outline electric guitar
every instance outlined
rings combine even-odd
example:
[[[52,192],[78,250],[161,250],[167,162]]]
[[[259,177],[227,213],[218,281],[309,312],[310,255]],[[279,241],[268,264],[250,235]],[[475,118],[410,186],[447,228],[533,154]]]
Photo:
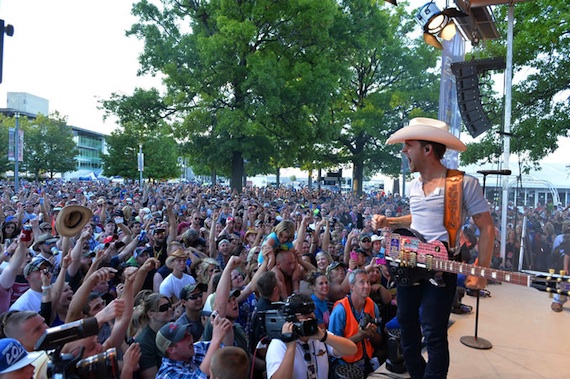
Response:
[[[389,269],[395,280],[404,285],[413,285],[422,280],[426,280],[436,286],[445,286],[441,277],[442,272],[462,274],[476,276],[499,281],[536,288],[541,291],[556,293],[564,295],[570,295],[570,276],[561,275],[550,273],[533,272],[533,274],[506,271],[482,267],[457,261],[450,260],[447,248],[441,241],[426,243],[418,232],[407,229],[396,229],[390,236],[387,248],[386,259],[389,263]]]

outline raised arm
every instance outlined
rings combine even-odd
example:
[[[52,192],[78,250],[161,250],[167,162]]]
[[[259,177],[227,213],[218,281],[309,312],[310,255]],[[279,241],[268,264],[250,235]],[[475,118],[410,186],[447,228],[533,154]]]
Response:
[[[204,373],[210,373],[210,362],[213,355],[220,347],[222,341],[225,335],[232,330],[233,323],[227,319],[222,317],[218,315],[217,317],[211,319],[213,329],[212,332],[212,338],[209,346],[200,366],[200,370]]]
[[[96,271],[90,276],[85,278],[83,283],[74,295],[69,307],[65,322],[67,323],[81,319],[83,307],[87,304],[87,300],[95,285],[100,282],[112,280],[117,270],[109,267],[105,267]]]
[[[88,240],[91,235],[91,231],[88,229],[84,229],[81,233],[80,237],[79,237],[71,251],[71,262],[67,270],[67,272],[70,277],[74,277],[77,273],[80,267],[83,254],[83,246],[84,242]]]
[[[225,318],[226,316],[226,310],[229,296],[231,289],[231,272],[241,264],[238,256],[232,256],[228,262],[222,274],[217,288],[214,306],[214,310],[218,311],[219,316]]]
[[[19,269],[22,265],[26,258],[29,246],[32,241],[21,241],[19,235],[11,244],[6,251],[9,254],[13,254],[9,262],[9,263],[0,275],[0,286],[6,290],[11,288],[14,283]]]
[[[120,299],[116,299],[115,301],[119,300],[123,302],[124,311],[120,315],[113,326],[110,337],[103,343],[103,347],[106,349],[114,347],[119,348],[124,340],[128,326],[132,318],[134,306],[134,280],[136,277],[136,272],[131,271],[125,280],[124,290]]]

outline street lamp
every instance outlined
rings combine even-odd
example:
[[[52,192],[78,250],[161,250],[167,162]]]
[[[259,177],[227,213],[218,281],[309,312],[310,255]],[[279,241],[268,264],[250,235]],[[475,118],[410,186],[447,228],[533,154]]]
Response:
[[[142,143],[139,143],[139,151],[137,159],[139,175],[139,186],[142,191],[143,176],[144,162],[144,156],[142,152]]]

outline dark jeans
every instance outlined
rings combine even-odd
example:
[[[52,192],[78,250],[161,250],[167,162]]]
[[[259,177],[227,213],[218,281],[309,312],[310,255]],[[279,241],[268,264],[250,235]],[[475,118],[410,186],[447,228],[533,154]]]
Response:
[[[422,281],[419,285],[411,286],[398,285],[397,292],[398,309],[397,318],[401,328],[401,346],[407,369],[412,379],[426,378],[445,378],[447,374],[449,365],[449,352],[447,334],[448,323],[452,304],[456,289],[457,275],[444,273],[443,277],[446,287],[437,287],[426,281]],[[422,334],[428,351],[428,362],[425,361],[421,354]],[[421,309],[421,321],[420,318],[420,307]]]

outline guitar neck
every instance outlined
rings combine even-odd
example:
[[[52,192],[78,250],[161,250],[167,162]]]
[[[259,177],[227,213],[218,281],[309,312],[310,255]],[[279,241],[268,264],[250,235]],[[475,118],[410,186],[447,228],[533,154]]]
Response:
[[[425,243],[414,235],[407,234],[403,236],[397,233],[392,233],[389,246],[387,250],[386,259],[393,262],[389,265],[407,268],[418,267],[433,272],[444,272],[468,275],[535,288],[541,291],[570,295],[570,276],[558,275],[551,273],[544,273],[528,274],[481,267],[470,264],[449,260],[448,253],[445,246],[439,241]],[[407,280],[418,280],[417,277],[411,279],[403,277]]]
[[[426,263],[426,266],[431,266],[430,269],[437,271],[443,271],[451,273],[470,275],[481,277],[488,279],[501,281],[519,285],[530,286],[532,282],[532,276],[530,275],[520,273],[487,268],[465,263],[447,260],[436,259],[434,258],[431,263]]]

